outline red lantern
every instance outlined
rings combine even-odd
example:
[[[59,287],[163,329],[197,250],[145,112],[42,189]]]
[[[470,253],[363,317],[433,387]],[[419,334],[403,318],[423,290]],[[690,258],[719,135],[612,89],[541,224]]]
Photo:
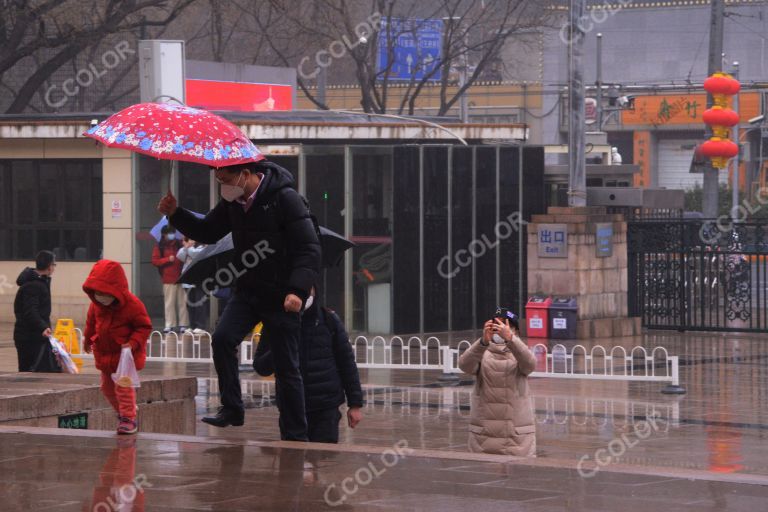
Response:
[[[703,121],[707,124],[712,126],[713,132],[715,137],[724,138],[728,138],[729,134],[729,128],[739,123],[739,115],[731,109],[714,106],[714,107],[705,111],[703,115]]]
[[[724,73],[716,73],[704,81],[704,87],[711,95],[722,95],[731,96],[737,94],[740,90],[740,82],[729,75]]]
[[[713,166],[720,169],[726,168],[729,159],[737,155],[739,150],[738,145],[729,139],[729,128],[736,125],[740,122],[739,114],[728,108],[728,98],[740,92],[740,82],[729,75],[724,73],[715,73],[704,81],[704,88],[713,96],[714,106],[706,111],[703,116],[704,122],[712,127],[713,137],[700,146],[701,154],[711,158]]]
[[[735,126],[739,121],[739,115],[733,110],[716,106],[705,111],[703,115],[703,120],[706,124],[713,125],[720,125],[730,127]]]
[[[711,139],[705,142],[700,146],[699,150],[701,154],[712,159],[713,166],[720,169],[726,168],[728,164],[728,160],[738,154],[739,149],[737,144],[730,140],[724,139],[717,137],[712,137]]]

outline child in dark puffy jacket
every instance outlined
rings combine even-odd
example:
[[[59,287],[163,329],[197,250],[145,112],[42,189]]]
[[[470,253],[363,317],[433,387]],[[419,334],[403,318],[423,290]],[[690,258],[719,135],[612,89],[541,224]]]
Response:
[[[338,316],[331,310],[321,307],[315,302],[313,289],[302,317],[302,324],[299,344],[300,366],[305,393],[305,403],[309,442],[338,443],[341,414],[338,407],[346,401],[348,406],[347,419],[349,427],[355,428],[362,418],[363,395],[353,351],[343,324]],[[269,331],[264,329],[258,344],[253,365],[256,372],[264,377],[275,372],[270,347]],[[277,408],[282,411],[279,387],[276,392]],[[285,437],[281,427],[281,438]]]
[[[94,265],[82,288],[92,301],[88,311],[84,336],[84,348],[87,353],[93,352],[96,368],[101,371],[101,388],[105,397],[119,414],[118,434],[133,434],[137,432],[137,412],[135,388],[116,385],[111,376],[116,373],[123,346],[130,346],[137,371],[144,367],[146,356],[146,344],[153,327],[144,304],[129,291],[127,280],[123,269],[118,262],[107,260],[100,260]]]

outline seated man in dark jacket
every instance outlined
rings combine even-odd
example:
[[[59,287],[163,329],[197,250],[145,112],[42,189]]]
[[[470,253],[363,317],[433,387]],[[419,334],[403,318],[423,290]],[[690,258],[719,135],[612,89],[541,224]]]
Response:
[[[16,319],[14,327],[14,340],[18,356],[18,371],[23,372],[61,372],[60,368],[54,357],[48,338],[52,334],[50,317],[51,313],[51,293],[50,289],[51,275],[54,271],[56,266],[54,254],[49,251],[40,251],[36,257],[35,268],[26,267],[19,275],[17,281],[18,289],[14,303],[14,311]]]
[[[300,364],[304,387],[309,441],[314,442],[337,443],[339,436],[340,406],[346,401],[348,406],[347,417],[349,426],[354,429],[362,418],[361,408],[363,404],[362,391],[357,367],[351,345],[341,320],[335,313],[318,305],[311,296],[308,301],[310,306],[303,314],[300,340],[299,344]],[[254,359],[254,369],[262,376],[271,375],[274,371],[271,348],[272,343],[268,329],[263,329]],[[281,412],[281,438],[285,437]],[[277,402],[280,408],[281,401],[278,397]],[[279,386],[275,392],[279,395],[280,391]]]

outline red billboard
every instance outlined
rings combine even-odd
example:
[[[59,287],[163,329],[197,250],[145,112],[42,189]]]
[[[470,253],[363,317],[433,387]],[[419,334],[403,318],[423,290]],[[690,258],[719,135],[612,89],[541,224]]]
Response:
[[[188,106],[210,110],[233,111],[284,111],[293,109],[293,91],[290,85],[267,84],[191,79],[186,79],[186,102]]]

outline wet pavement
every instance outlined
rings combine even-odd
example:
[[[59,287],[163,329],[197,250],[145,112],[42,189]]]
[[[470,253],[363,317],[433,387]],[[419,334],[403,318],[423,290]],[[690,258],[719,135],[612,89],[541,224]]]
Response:
[[[487,455],[450,457],[444,453],[413,450],[403,442],[382,449],[342,446],[331,448],[316,444],[235,442],[201,438],[142,434],[134,440],[103,434],[47,431],[32,434],[0,429],[0,469],[4,476],[0,489],[4,510],[74,511],[79,510],[185,511],[198,510],[234,511],[257,510],[337,510],[376,511],[380,510],[507,511],[643,511],[663,509],[679,511],[763,510],[768,496],[768,478],[737,475],[721,475],[689,470],[642,471],[616,466],[585,476],[558,461],[516,461]]]
[[[143,434],[136,448],[136,466],[170,490],[172,477],[184,480],[179,492],[146,492],[146,509],[191,510],[255,510],[247,505],[267,483],[259,504],[270,510],[321,510],[326,485],[345,478],[387,449],[403,443],[418,452],[358,491],[338,508],[355,510],[424,509],[462,510],[477,503],[488,510],[652,510],[663,505],[671,510],[763,510],[768,492],[768,451],[763,440],[768,432],[768,340],[758,335],[652,332],[641,337],[601,341],[602,346],[662,346],[681,359],[680,376],[686,395],[660,394],[663,384],[532,378],[531,387],[537,422],[538,459],[505,463],[466,453],[471,378],[464,376],[458,386],[441,387],[439,371],[361,370],[367,403],[363,423],[353,430],[342,424],[340,446],[319,451],[288,448],[292,443],[279,443],[273,381],[243,371],[242,378],[248,407],[245,427],[217,429],[198,422],[196,441],[159,439]],[[1,433],[0,467],[5,476],[9,462],[21,475],[27,467],[53,476],[64,452],[74,450],[89,468],[75,482],[48,482],[76,495],[67,506],[50,510],[82,510],[88,480],[100,482],[99,469],[117,448],[111,434],[88,443],[81,437]],[[150,362],[145,374],[198,376],[197,416],[213,412],[218,405],[213,365]],[[0,371],[14,370],[15,351],[0,344]],[[225,491],[211,481],[232,480]],[[311,463],[314,469],[299,471],[299,461]],[[35,452],[35,445],[53,446],[52,451]],[[179,500],[166,502],[167,495],[179,495]],[[293,500],[277,496],[284,492],[294,495]],[[12,490],[4,489],[0,496],[9,496]]]

